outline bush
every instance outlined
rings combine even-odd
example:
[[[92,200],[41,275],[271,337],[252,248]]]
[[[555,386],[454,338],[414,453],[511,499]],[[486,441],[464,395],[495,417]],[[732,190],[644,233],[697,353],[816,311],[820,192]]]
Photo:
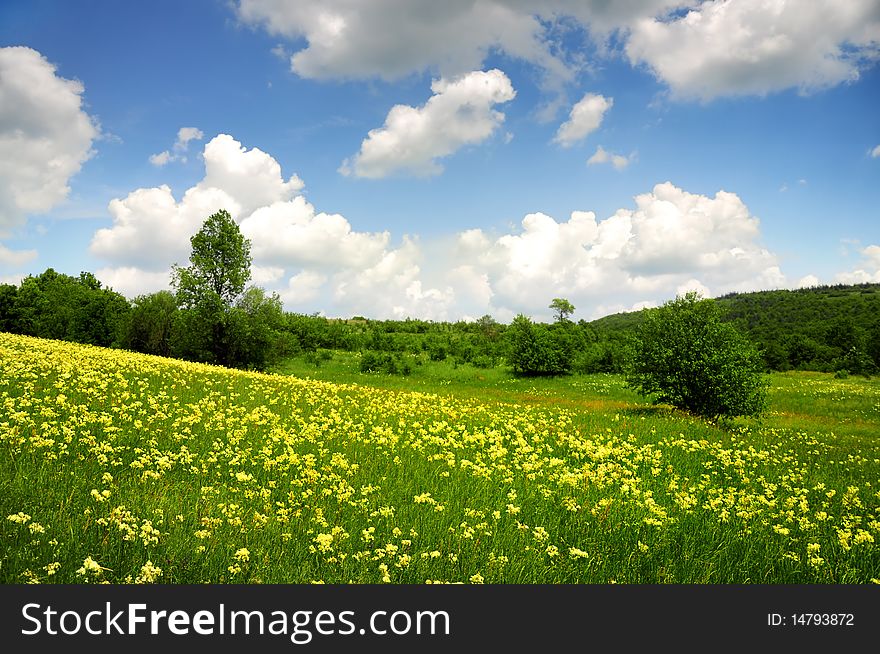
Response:
[[[412,372],[412,365],[406,358],[397,353],[381,352],[371,351],[369,350],[362,352],[359,367],[360,372],[365,373],[381,372],[388,374],[409,376]]]
[[[568,324],[560,324],[549,327],[542,324],[535,324],[527,317],[521,314],[513,320],[507,333],[510,344],[510,360],[515,374],[529,376],[565,374],[571,370],[573,357],[573,346]]]
[[[723,416],[758,415],[764,409],[767,385],[762,373],[762,360],[757,350],[728,323],[722,323],[720,311],[716,303],[691,292],[666,303],[662,307],[647,312],[638,333],[632,366],[627,376],[628,385],[644,395],[653,396],[655,403],[668,403],[704,417],[716,419]]]

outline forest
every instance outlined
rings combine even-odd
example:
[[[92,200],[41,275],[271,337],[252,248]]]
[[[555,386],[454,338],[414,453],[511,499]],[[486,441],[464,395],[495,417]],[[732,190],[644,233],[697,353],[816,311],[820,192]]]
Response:
[[[564,313],[549,325],[521,315],[506,325],[487,315],[472,321],[438,322],[415,319],[377,320],[359,316],[343,319],[284,312],[279,299],[253,286],[245,291],[224,316],[223,348],[211,347],[212,333],[199,340],[198,315],[169,290],[141,296],[131,301],[101,283],[92,273],[82,272],[77,278],[48,269],[39,275],[24,278],[19,285],[0,284],[0,331],[252,369],[267,369],[291,355],[311,356],[317,366],[330,350],[362,352],[361,370],[407,375],[414,360],[448,361],[484,368],[509,365],[516,374],[529,375],[625,371],[630,360],[632,339],[648,310],[617,314],[592,321],[572,320]],[[870,375],[880,369],[880,284],[857,284],[731,294],[715,299],[724,320],[729,322],[758,348],[767,371],[805,370]]]

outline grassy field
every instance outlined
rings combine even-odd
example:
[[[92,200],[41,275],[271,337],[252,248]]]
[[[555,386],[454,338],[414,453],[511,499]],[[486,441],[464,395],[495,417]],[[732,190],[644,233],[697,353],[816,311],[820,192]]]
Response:
[[[803,373],[772,376],[769,413],[760,421],[740,420],[717,427],[663,407],[653,407],[625,388],[620,377],[602,375],[517,380],[504,370],[426,362],[406,378],[359,373],[356,354],[337,353],[320,367],[301,359],[290,360],[273,375],[241,372],[85,346],[0,334],[0,582],[325,583],[868,583],[880,579],[880,382]]]

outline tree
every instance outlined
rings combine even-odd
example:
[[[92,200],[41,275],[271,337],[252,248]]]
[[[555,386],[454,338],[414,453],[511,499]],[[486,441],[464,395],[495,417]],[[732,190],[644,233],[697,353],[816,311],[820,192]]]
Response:
[[[564,322],[568,321],[570,315],[574,313],[575,308],[567,299],[561,298],[554,298],[548,307],[553,310],[554,310],[557,322]]]
[[[179,300],[184,307],[189,308],[219,301],[222,306],[229,307],[242,294],[251,275],[250,241],[244,238],[238,226],[227,211],[221,210],[206,219],[201,229],[190,240],[192,248],[189,268],[173,267],[174,284]]]
[[[558,325],[549,326],[532,322],[527,316],[520,314],[515,317],[506,333],[510,346],[510,361],[515,374],[531,376],[536,375],[556,375],[569,372],[572,366],[573,354],[572,342],[569,332]]]
[[[132,309],[122,333],[122,347],[139,352],[167,357],[171,355],[172,330],[175,323],[175,316],[177,312],[177,302],[173,294],[168,291],[160,291],[152,294],[139,296],[132,302]]]
[[[283,353],[280,350],[280,331],[283,320],[283,314],[281,300],[277,294],[267,295],[263,289],[251,286],[245,292],[230,311],[227,324],[228,365],[261,370],[276,362]]]
[[[701,416],[714,419],[724,416],[757,415],[764,409],[767,385],[761,370],[761,357],[753,345],[737,332],[731,324],[721,322],[721,313],[714,300],[702,299],[696,292],[690,292],[646,313],[638,332],[633,360],[627,376],[628,385],[644,395],[653,396],[655,403],[668,403]]]
[[[175,326],[174,348],[177,354],[187,358],[227,365],[231,363],[232,348],[227,334],[233,302],[243,293],[250,276],[250,242],[243,237],[239,228],[227,211],[221,210],[207,218],[202,227],[191,239],[190,266],[185,268],[174,265],[172,279],[178,304],[184,311],[178,314]]]

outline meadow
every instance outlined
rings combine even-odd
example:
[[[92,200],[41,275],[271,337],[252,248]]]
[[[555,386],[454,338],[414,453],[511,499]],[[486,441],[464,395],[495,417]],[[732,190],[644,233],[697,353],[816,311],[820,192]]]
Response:
[[[358,373],[357,353],[336,353],[319,366],[304,359],[289,359],[273,374],[244,372],[121,351],[0,333],[0,583],[746,583],[877,583],[880,578],[880,381],[815,373],[772,374],[768,413],[762,418],[711,424],[667,407],[655,407],[627,389],[619,375],[514,378],[506,369],[426,362],[406,377]]]

